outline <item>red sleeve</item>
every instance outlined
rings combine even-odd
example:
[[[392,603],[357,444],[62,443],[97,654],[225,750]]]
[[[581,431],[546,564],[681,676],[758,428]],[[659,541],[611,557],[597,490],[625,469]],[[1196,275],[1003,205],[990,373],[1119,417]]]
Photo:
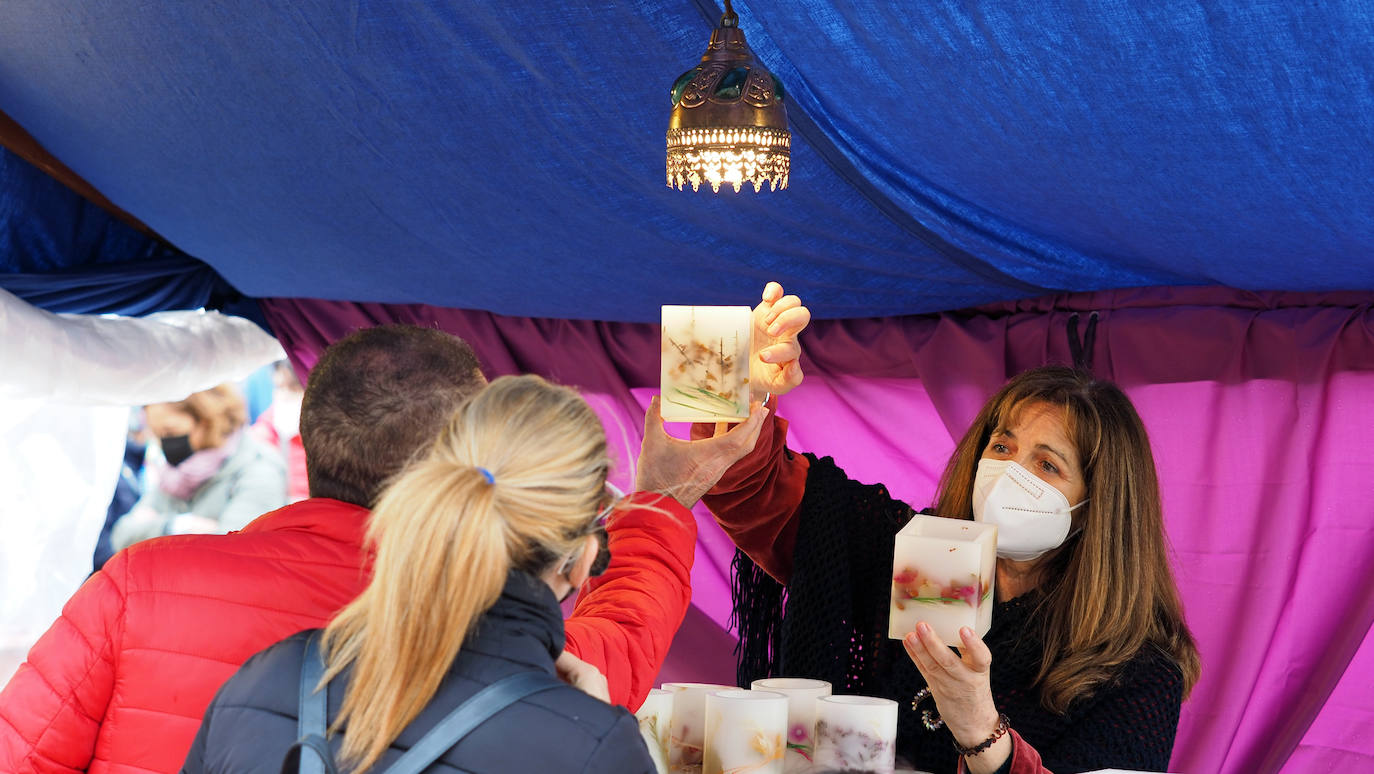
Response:
[[[602,671],[608,681],[612,704],[638,709],[660,671],[672,641],[686,613],[691,597],[690,573],[695,554],[696,524],[693,514],[671,498],[655,493],[639,492],[630,497],[626,506],[613,514],[606,526],[612,561],[604,574],[587,582],[565,627],[567,650]]]
[[[1013,745],[1013,750],[1010,761],[1010,767],[1003,769],[1009,774],[1054,774],[1043,766],[1041,757],[1037,751],[1022,739],[1014,729],[1008,729]],[[962,756],[959,763],[959,774],[967,774],[968,769]]]
[[[703,500],[732,541],[772,577],[785,585],[790,576],[801,504],[804,493],[809,463],[807,458],[786,448],[787,421],[776,415],[776,397],[753,451],[730,468]],[[692,426],[692,438],[697,439],[711,436],[714,425],[697,423]]]
[[[69,600],[59,618],[31,649],[26,660],[0,694],[0,771],[17,774],[85,771],[91,762],[96,740],[113,691],[116,651],[124,617],[125,601],[122,582],[126,575],[125,553],[113,557],[103,570],[94,574]]]

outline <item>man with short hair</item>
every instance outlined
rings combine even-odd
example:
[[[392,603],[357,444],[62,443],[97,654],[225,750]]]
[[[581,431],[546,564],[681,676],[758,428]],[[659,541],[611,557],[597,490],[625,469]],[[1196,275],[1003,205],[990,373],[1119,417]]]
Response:
[[[388,480],[435,437],[459,404],[486,384],[475,355],[466,342],[438,330],[393,325],[359,331],[327,348],[309,377],[300,420],[312,498],[264,515],[236,534],[171,536],[142,542],[115,556],[76,593],[0,696],[0,770],[9,774],[80,771],[177,772],[216,689],[252,654],[300,630],[321,627],[366,586],[368,555],[363,542],[369,507]],[[612,702],[635,707],[647,694],[688,607],[696,525],[689,511],[670,497],[638,492],[607,531],[613,561],[605,574],[586,586],[566,629],[568,650],[605,674]],[[559,662],[574,682],[585,676],[585,664]]]

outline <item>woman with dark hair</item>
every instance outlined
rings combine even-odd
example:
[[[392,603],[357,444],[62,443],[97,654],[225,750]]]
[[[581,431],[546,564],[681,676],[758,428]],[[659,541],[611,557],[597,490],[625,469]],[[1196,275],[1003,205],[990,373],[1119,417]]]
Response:
[[[894,535],[917,512],[879,486],[851,480],[831,459],[793,453],[785,447],[787,422],[770,411],[756,448],[719,479],[704,500],[747,558],[737,557],[735,602],[741,640],[740,681],[773,675],[828,679],[837,691],[895,698],[900,703],[898,752],[918,769],[952,773],[962,764],[969,772],[1065,772],[1109,768],[1164,770],[1171,754],[1181,703],[1198,678],[1200,666],[1168,562],[1157,476],[1145,427],[1119,387],[1070,368],[1049,366],[1021,373],[992,396],[959,442],[940,483],[931,512],[942,517],[997,523],[999,531],[993,626],[982,639],[965,627],[958,652],[946,647],[924,622],[900,642],[887,637]],[[659,433],[649,433],[644,458],[654,460],[655,490],[702,485],[672,480],[675,470],[693,470],[694,445],[670,442]],[[693,436],[705,437],[712,428],[696,425]]]

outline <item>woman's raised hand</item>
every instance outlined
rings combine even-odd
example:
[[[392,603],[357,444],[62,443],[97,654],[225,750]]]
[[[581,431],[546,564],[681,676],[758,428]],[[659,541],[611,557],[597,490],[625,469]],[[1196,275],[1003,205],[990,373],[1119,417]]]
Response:
[[[803,377],[799,361],[801,350],[797,336],[810,322],[810,312],[795,295],[785,295],[782,286],[776,282],[769,282],[764,289],[761,303],[753,310],[753,358],[751,362],[750,383],[753,400],[763,402],[768,394],[777,395],[785,394],[800,384]]]

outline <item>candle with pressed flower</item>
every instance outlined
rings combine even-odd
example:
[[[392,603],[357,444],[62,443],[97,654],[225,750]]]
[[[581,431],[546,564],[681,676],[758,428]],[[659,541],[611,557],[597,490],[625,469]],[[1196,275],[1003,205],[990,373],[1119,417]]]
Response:
[[[750,392],[749,382],[753,325],[751,308],[744,306],[680,306],[664,305],[662,309],[661,368],[661,413],[665,421],[693,422],[740,421],[749,416]]]
[[[651,689],[640,708],[635,713],[639,723],[641,734],[648,748],[658,774],[668,774],[668,748],[673,700],[673,694],[669,691],[661,689]]]
[[[958,630],[967,625],[981,637],[991,626],[993,584],[996,556],[996,525],[918,514],[897,533],[894,550],[889,627],[889,637],[899,639],[913,631],[918,622],[925,621],[947,645],[961,646]]]
[[[816,700],[817,718],[815,766],[821,770],[837,769],[888,774],[894,771],[898,708],[896,702],[886,699],[862,696],[830,696]]]
[[[715,684],[677,682],[663,684],[662,688],[673,695],[673,700],[668,747],[668,764],[672,772],[688,772],[700,769],[705,735],[705,697],[710,691],[725,690],[735,690],[734,686]]]
[[[783,774],[788,710],[787,697],[777,692],[733,689],[709,692],[705,699],[706,720],[703,759],[703,774]]]
[[[788,700],[787,751],[784,762],[784,770],[786,774],[809,771],[813,762],[816,718],[816,701],[820,698],[831,695],[831,684],[825,681],[801,678],[766,678],[753,681],[751,687],[755,690],[770,691],[783,694]]]

